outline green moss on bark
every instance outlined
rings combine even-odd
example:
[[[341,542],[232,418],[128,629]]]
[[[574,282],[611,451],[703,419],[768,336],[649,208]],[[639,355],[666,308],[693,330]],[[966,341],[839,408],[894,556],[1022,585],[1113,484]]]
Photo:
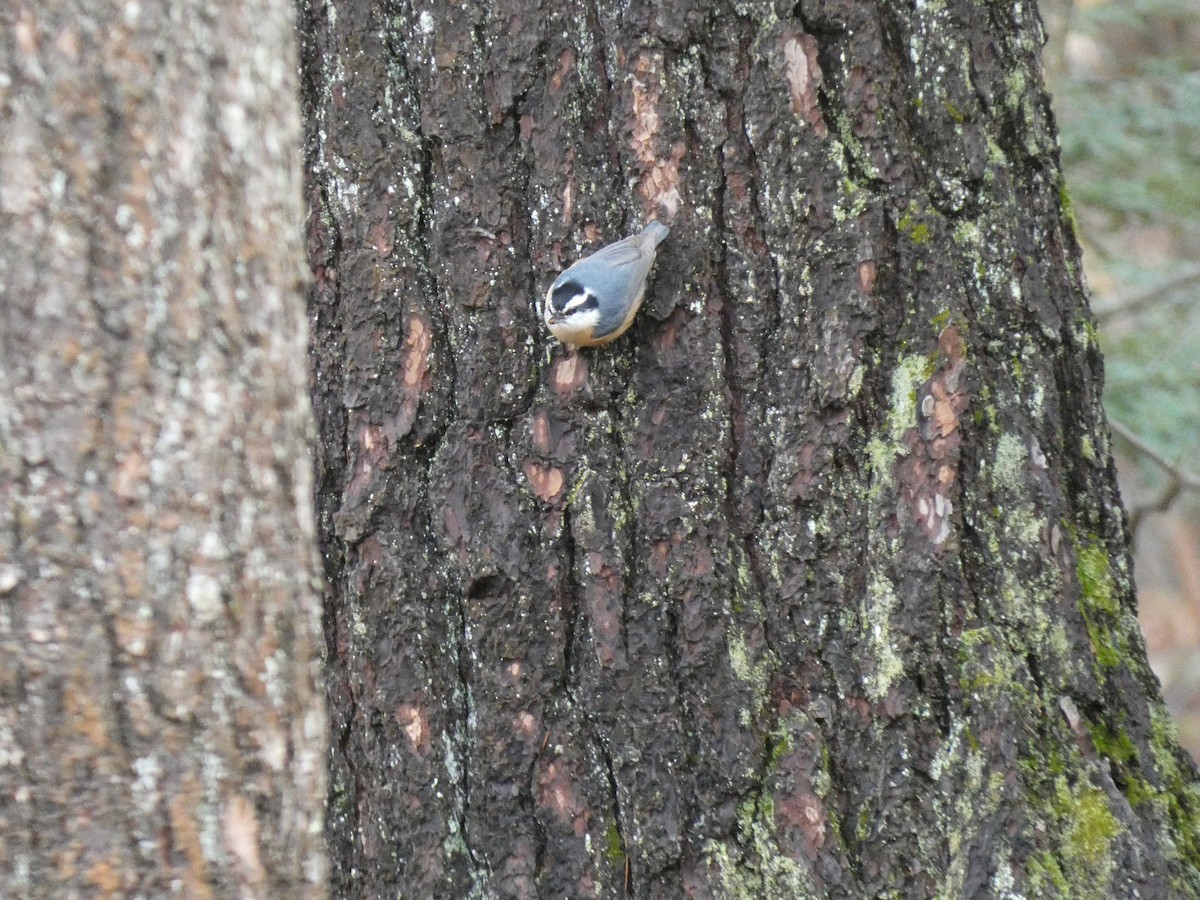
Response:
[[[736,855],[730,852],[730,844],[719,841],[709,841],[705,849],[706,859],[716,871],[717,895],[732,900],[761,900],[765,897],[787,897],[802,900],[821,897],[805,868],[781,852],[776,833],[773,800],[766,794],[744,801],[738,810],[738,838]]]

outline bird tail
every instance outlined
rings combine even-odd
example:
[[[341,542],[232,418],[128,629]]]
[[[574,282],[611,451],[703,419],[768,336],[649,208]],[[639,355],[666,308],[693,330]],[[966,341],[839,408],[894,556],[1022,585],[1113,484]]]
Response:
[[[652,247],[656,247],[662,240],[666,238],[669,232],[669,227],[657,221],[650,221],[645,226],[642,232],[643,237],[650,239]]]

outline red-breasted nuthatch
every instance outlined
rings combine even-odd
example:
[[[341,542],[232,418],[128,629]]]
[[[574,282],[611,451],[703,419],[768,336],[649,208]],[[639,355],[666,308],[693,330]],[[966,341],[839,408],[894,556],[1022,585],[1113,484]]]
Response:
[[[546,324],[555,337],[564,343],[576,346],[596,346],[615,340],[628,329],[643,300],[648,275],[655,259],[657,245],[668,235],[669,227],[651,220],[640,233],[611,244],[576,262],[558,276],[547,292],[543,315]]]

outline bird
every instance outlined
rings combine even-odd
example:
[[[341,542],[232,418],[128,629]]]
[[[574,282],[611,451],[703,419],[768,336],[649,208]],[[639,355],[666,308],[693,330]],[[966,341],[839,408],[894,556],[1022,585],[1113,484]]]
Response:
[[[657,221],[649,221],[640,233],[615,242],[576,262],[558,276],[547,291],[543,312],[544,321],[553,335],[565,344],[577,347],[599,346],[615,340],[629,328],[643,300],[648,276],[655,259],[657,245],[669,234],[669,227]]]

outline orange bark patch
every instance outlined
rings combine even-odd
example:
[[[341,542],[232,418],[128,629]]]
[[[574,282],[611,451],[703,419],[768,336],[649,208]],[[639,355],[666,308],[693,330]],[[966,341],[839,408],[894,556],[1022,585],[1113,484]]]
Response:
[[[385,218],[377,222],[370,231],[370,243],[372,247],[381,258],[386,258],[391,255],[393,248],[393,239],[394,229],[392,223]]]
[[[537,735],[537,718],[527,711],[521,711],[514,719],[513,725],[515,730],[527,739],[531,739]]]
[[[578,353],[572,353],[554,362],[552,374],[552,384],[557,394],[563,399],[567,399],[577,391],[587,382],[588,374],[588,365],[585,357]]]
[[[375,483],[377,472],[388,455],[382,427],[374,424],[360,421],[355,423],[355,435],[358,445],[353,455],[354,461],[354,473],[346,489],[347,499],[359,500],[369,487]],[[362,417],[363,413],[358,413],[355,417]]]
[[[812,126],[818,136],[825,136],[828,130],[818,105],[817,91],[822,81],[822,73],[818,61],[817,42],[813,36],[806,34],[793,34],[784,41],[783,48],[785,76],[791,97],[793,111]]]
[[[586,832],[589,817],[585,806],[580,800],[575,790],[573,773],[567,764],[556,760],[549,764],[538,780],[538,805],[550,810],[560,822],[571,825],[573,832],[581,838]]]
[[[560,53],[558,67],[551,77],[549,85],[551,92],[556,93],[561,91],[567,76],[574,64],[575,58],[573,49],[567,48]]]
[[[395,710],[393,714],[395,720],[409,740],[412,751],[421,755],[426,755],[430,750],[429,737],[429,725],[428,718],[423,710],[414,703],[402,703]]]
[[[539,413],[534,417],[532,424],[532,440],[534,448],[540,453],[548,453],[550,449],[550,435],[549,420],[545,414]]]
[[[528,459],[524,465],[525,473],[535,494],[543,501],[550,502],[560,494],[564,483],[564,477],[561,469],[550,466],[543,466]]]
[[[942,546],[950,536],[954,504],[956,473],[961,436],[961,418],[970,401],[962,380],[966,366],[966,347],[960,329],[951,322],[939,335],[938,343],[941,359],[939,368],[930,379],[920,402],[920,441],[899,471],[902,497],[912,519],[925,533],[936,548]]]
[[[401,407],[395,429],[395,437],[401,437],[410,431],[416,418],[421,396],[428,386],[429,357],[432,341],[429,327],[420,316],[412,315],[408,321],[408,330],[405,340],[400,383]]]
[[[662,65],[661,52],[642,50],[633,64],[632,95],[632,114],[630,124],[630,145],[643,171],[638,190],[651,209],[663,209],[669,218],[674,215],[679,206],[680,164],[686,152],[684,142],[675,142],[667,154],[660,156],[658,148],[662,122],[659,110],[662,95],[661,74]]]
[[[858,270],[859,285],[860,291],[867,296],[873,292],[877,276],[877,267],[874,260],[864,260],[859,263]]]

